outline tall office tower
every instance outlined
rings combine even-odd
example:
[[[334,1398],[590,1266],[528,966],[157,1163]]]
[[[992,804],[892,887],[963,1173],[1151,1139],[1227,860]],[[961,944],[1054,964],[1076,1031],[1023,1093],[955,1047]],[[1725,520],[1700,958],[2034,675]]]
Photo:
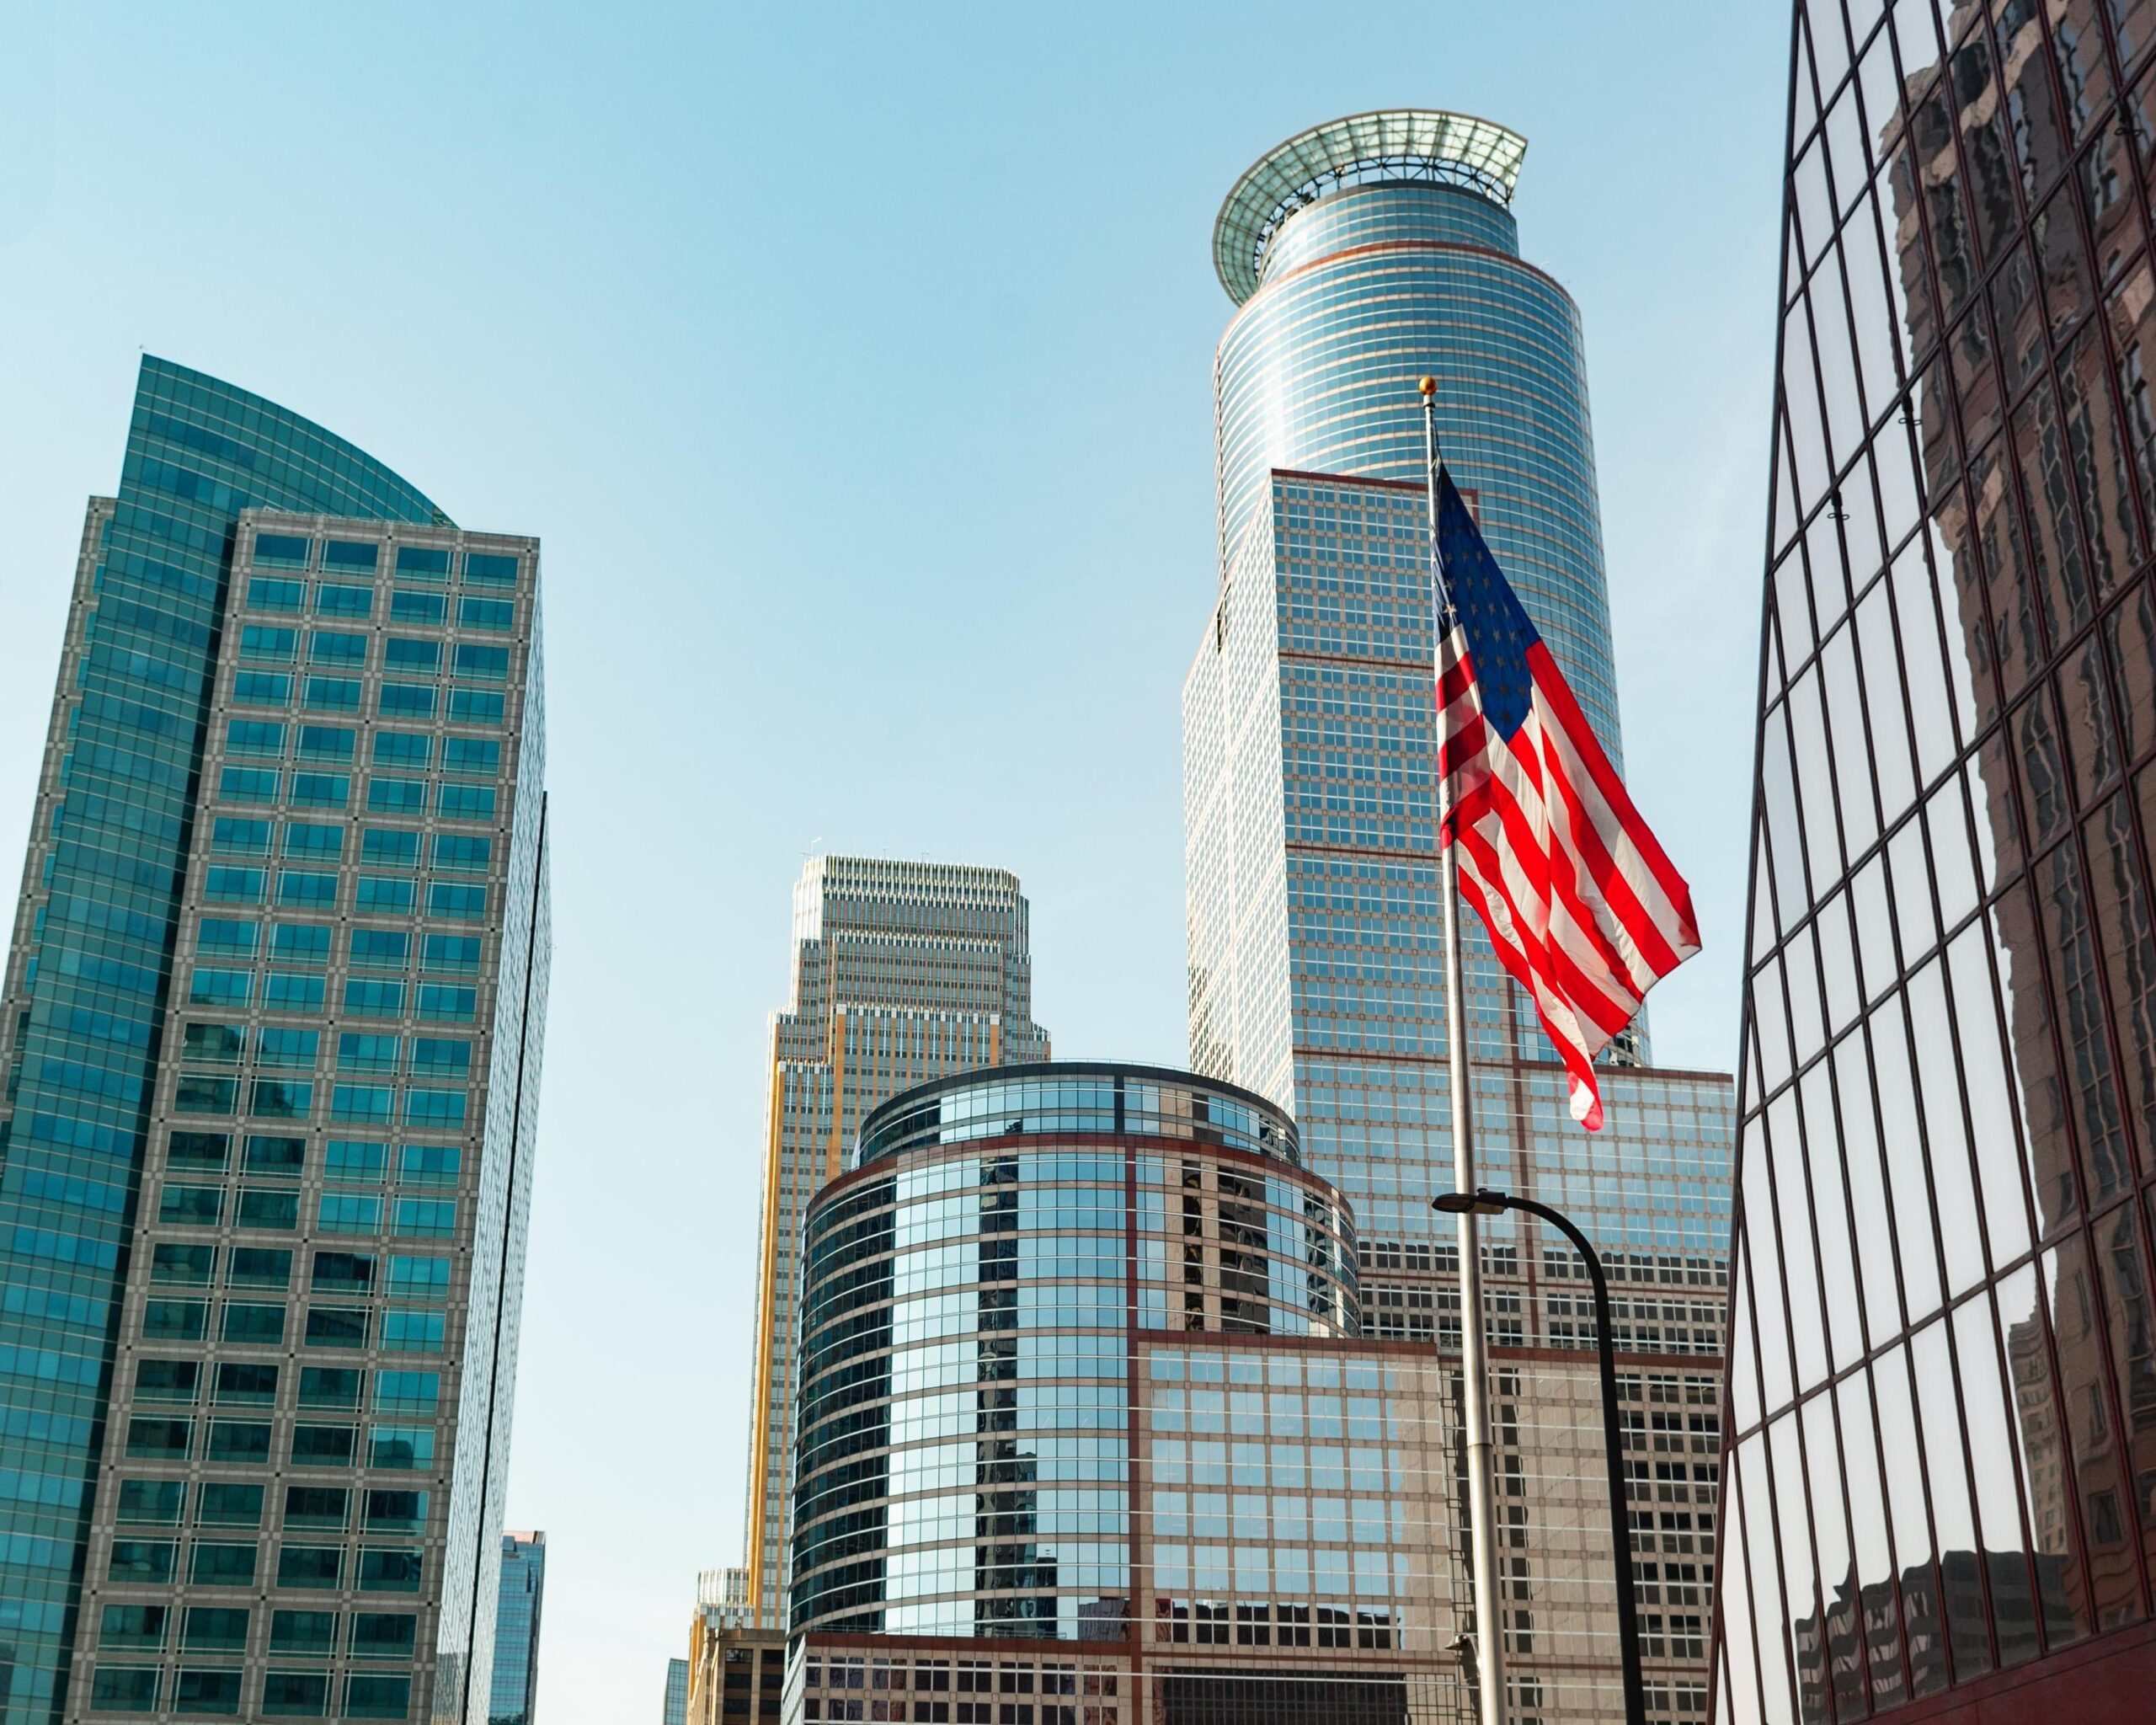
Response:
[[[799,1230],[808,1199],[841,1170],[842,1155],[867,1112],[906,1087],[961,1070],[1047,1058],[1049,1035],[1032,1021],[1028,907],[1015,876],[1003,871],[955,865],[824,856],[810,859],[793,891],[793,994],[788,1008],[773,1015],[757,1299],[757,1350],[746,1507],[745,1567],[758,1624],[785,1627],[783,1584],[792,1459]]]
[[[1428,1206],[1453,1180],[1435,823],[1433,649],[1417,377],[1434,376],[1443,449],[1490,542],[1611,753],[1620,752],[1579,319],[1563,289],[1520,257],[1510,200],[1525,141],[1485,120],[1416,110],[1362,115],[1314,128],[1266,156],[1230,192],[1215,229],[1215,265],[1236,307],[1216,356],[1220,588],[1184,690],[1191,1064],[1262,1091],[1298,1116],[1309,1164],[1339,1186],[1361,1220],[1366,1332],[1458,1341],[1457,1247]],[[1564,1208],[1598,1241],[1621,1285],[1619,1341],[1640,1397],[1641,1484],[1633,1503],[1659,1717],[1705,1711],[1705,1590],[1710,1585],[1732,1098],[1723,1076],[1648,1070],[1643,1022],[1611,1053],[1606,1131],[1590,1136],[1571,1124],[1562,1076],[1528,999],[1508,981],[1472,921],[1464,960],[1482,1178]],[[1573,1252],[1530,1221],[1506,1218],[1485,1232],[1502,1467],[1547,1471],[1547,1489],[1503,1496],[1513,1703],[1524,1718],[1608,1707],[1617,1654],[1606,1538],[1585,1573],[1605,1578],[1582,1595],[1557,1548],[1565,1516],[1606,1514],[1598,1472],[1572,1478],[1540,1421],[1593,1417],[1592,1307]]]
[[[1886,1714],[1996,1722],[2145,1717],[2156,1680],[2156,1396],[2148,1204],[2156,1198],[2156,590],[2148,568],[2156,531],[2156,270],[2147,244],[2156,126],[2156,8],[2094,0],[1941,7],[1806,0],[1796,10],[1765,605],[1729,1392],[1732,1415],[1717,1641],[1721,1719],[1772,1722]]]
[[[684,1658],[669,1659],[663,1703],[663,1725],[688,1725],[691,1662]]]
[[[517,1338],[548,953],[536,542],[461,531],[414,489],[347,443],[259,398],[159,360],[143,360],[118,495],[89,502],[0,1014],[0,1721],[184,1712],[483,1719]]]
[[[497,1621],[492,1665],[488,1725],[531,1725],[535,1718],[547,1555],[544,1531],[509,1531],[501,1535]]]

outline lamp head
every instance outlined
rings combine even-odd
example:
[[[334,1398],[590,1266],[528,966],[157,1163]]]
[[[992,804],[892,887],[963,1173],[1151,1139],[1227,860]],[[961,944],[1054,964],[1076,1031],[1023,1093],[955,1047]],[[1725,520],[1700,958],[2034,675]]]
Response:
[[[1442,1212],[1456,1215],[1495,1215],[1510,1208],[1508,1194],[1489,1188],[1480,1188],[1473,1194],[1456,1193],[1442,1194],[1433,1199],[1433,1207]]]

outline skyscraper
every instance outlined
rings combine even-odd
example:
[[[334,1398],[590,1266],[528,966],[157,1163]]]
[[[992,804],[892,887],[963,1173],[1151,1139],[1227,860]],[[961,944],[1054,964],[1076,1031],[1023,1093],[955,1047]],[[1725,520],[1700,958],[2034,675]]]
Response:
[[[663,1725],[688,1725],[688,1715],[691,1665],[686,1658],[669,1659],[663,1701]]]
[[[1215,356],[1219,588],[1184,691],[1190,1059],[1196,1070],[1254,1087],[1297,1116],[1309,1166],[1337,1183],[1360,1219],[1365,1333],[1458,1341],[1457,1250],[1428,1206],[1453,1183],[1434,804],[1432,639],[1417,377],[1433,376],[1445,460],[1614,761],[1622,760],[1578,314],[1561,286],[1522,258],[1510,203],[1526,142],[1502,126],[1459,115],[1407,109],[1317,126],[1269,152],[1231,189],[1215,227],[1214,264],[1236,309]],[[1482,1177],[1573,1213],[1613,1263],[1641,1484],[1632,1501],[1657,1713],[1679,1718],[1705,1711],[1704,1595],[1710,1584],[1731,1122],[1726,1077],[1649,1069],[1643,1019],[1611,1051],[1607,1130],[1591,1137],[1571,1124],[1562,1077],[1529,1001],[1505,979],[1478,927],[1463,953]],[[1592,1311],[1580,1264],[1562,1241],[1519,1218],[1485,1231],[1487,1316],[1496,1348],[1499,1463],[1537,1488],[1502,1493],[1512,1703],[1523,1717],[1593,1704],[1598,1687],[1614,1693],[1616,1651],[1602,1475],[1575,1472],[1551,1409],[1593,1405]]]
[[[824,856],[810,858],[793,890],[793,998],[772,1020],[757,1302],[757,1348],[746,1509],[745,1568],[760,1625],[784,1627],[783,1583],[792,1460],[799,1231],[808,1200],[840,1168],[865,1114],[908,1086],[970,1068],[1046,1058],[1049,1036],[1033,1022],[1027,902],[1014,876],[999,870],[943,864]]]
[[[543,1531],[505,1531],[502,1536],[496,1634],[492,1665],[488,1725],[531,1725],[536,1716],[536,1705],[547,1552]]]
[[[351,446],[269,402],[161,360],[143,360],[118,494],[89,501],[0,1013],[0,1721],[178,1711],[483,1718],[511,1407],[549,949],[536,542],[462,531],[415,489]]]
[[[2156,345],[2156,270],[2147,244],[2156,122],[2156,9],[2121,0],[1881,6],[1804,0],[1796,8],[1762,669],[1729,1389],[1732,1417],[1717,1627],[1719,1717],[1733,1722],[1856,1718],[1908,1706],[1919,1717],[2004,1721],[2143,1717],[2156,1682],[2156,1361],[2148,1210],[2156,1171],[2156,767],[2155,415],[2146,374]]]

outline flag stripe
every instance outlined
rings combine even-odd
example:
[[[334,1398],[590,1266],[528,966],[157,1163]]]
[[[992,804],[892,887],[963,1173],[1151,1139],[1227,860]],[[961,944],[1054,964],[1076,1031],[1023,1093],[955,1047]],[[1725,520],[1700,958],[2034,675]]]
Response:
[[[1700,947],[1689,889],[1641,819],[1558,667],[1482,543],[1448,474],[1439,472],[1439,533],[1453,602],[1441,619],[1434,686],[1441,790],[1440,846],[1452,847],[1461,896],[1481,916],[1502,966],[1529,995],[1567,1076],[1572,1113],[1591,1130],[1603,1123],[1593,1060],[1636,1015],[1646,991]]]

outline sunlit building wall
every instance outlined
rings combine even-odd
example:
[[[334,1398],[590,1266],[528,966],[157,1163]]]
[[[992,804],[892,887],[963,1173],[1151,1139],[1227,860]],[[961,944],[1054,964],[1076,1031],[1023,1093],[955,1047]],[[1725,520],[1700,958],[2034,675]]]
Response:
[[[864,1115],[901,1089],[956,1071],[1046,1057],[1048,1033],[1032,1021],[1028,907],[1016,878],[1006,871],[938,863],[819,855],[808,860],[793,891],[793,990],[789,1007],[771,1019],[744,1567],[756,1623],[782,1627],[790,1467],[797,1428],[794,1405],[799,1227],[808,1201],[841,1168]]]

